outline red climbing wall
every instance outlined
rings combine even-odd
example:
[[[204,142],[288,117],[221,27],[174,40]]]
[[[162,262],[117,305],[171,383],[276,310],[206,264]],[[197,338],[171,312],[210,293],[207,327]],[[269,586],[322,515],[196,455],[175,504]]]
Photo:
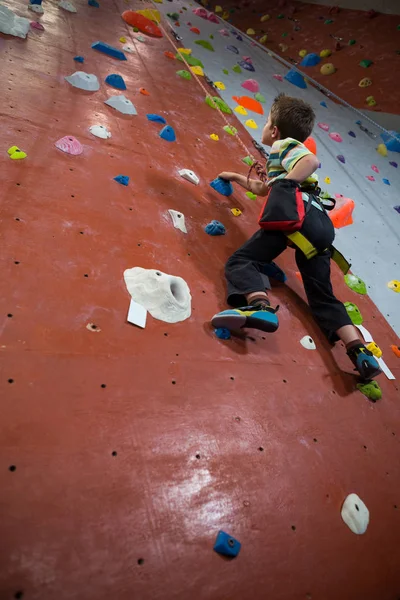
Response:
[[[275,0],[255,0],[237,3],[229,0],[223,4],[224,9],[234,8],[235,12],[231,14],[231,22],[243,31],[252,26],[258,37],[266,33],[268,37],[266,46],[286,60],[300,62],[299,51],[303,49],[310,53],[318,53],[325,48],[333,51],[329,58],[324,58],[318,66],[304,68],[304,72],[357,108],[400,114],[400,89],[396,82],[396,74],[399,68],[400,32],[396,29],[400,22],[400,16],[380,14],[374,18],[369,18],[366,11],[361,11],[341,9],[339,13],[329,13],[329,6],[322,6],[300,2],[279,3]],[[332,62],[337,70],[333,75],[321,75],[320,70],[322,64]],[[358,84],[365,77],[372,79],[372,85],[366,88],[360,88]],[[363,68],[358,64],[365,59],[372,60],[374,64],[368,68]],[[375,98],[377,105],[373,108],[367,104],[366,98],[371,95]],[[331,35],[342,38],[340,51],[335,50],[336,40]],[[260,19],[263,14],[270,14],[270,20],[262,23]],[[279,44],[285,44],[288,48],[283,53]],[[352,39],[356,40],[356,44],[349,47],[348,42]],[[286,15],[282,20],[276,17],[281,14]],[[331,24],[324,24],[326,20],[333,20]],[[295,27],[300,27],[300,31],[295,31]]]
[[[280,330],[273,337],[254,332],[248,338],[219,342],[208,325],[210,316],[224,305],[223,263],[254,230],[259,204],[250,202],[239,189],[229,200],[215,194],[207,184],[223,168],[244,170],[238,141],[223,133],[219,115],[206,105],[197,84],[174,76],[179,65],[162,54],[170,48],[166,40],[135,41],[119,15],[126,4],[103,1],[97,11],[81,1],[76,16],[60,11],[55,4],[45,2],[44,33],[29,35],[29,40],[2,37],[1,138],[1,277],[0,562],[0,598],[32,600],[133,600],[265,600],[396,600],[400,593],[399,384],[380,376],[384,399],[373,405],[355,389],[356,381],[342,347],[331,350],[311,320],[290,250],[279,262],[288,273],[288,285],[274,288],[273,301],[280,304]],[[172,326],[149,317],[145,331],[125,323],[129,299],[123,280],[123,270],[137,265],[183,276],[193,295],[192,318]],[[112,92],[102,82],[101,91],[90,94],[71,88],[62,77],[78,69],[72,59],[77,53],[85,57],[84,69],[103,80],[108,73],[122,73],[139,115],[123,117],[102,103]],[[400,362],[388,347],[399,342],[369,299],[347,289],[334,267],[334,283],[340,298],[358,303],[367,327],[381,344],[388,366],[400,378]],[[340,507],[348,493],[357,492],[370,509],[371,523],[364,537],[353,535],[340,519]],[[121,34],[135,42],[136,52],[123,64],[89,49],[97,39],[117,45]],[[242,542],[242,552],[232,564],[211,550],[219,528],[228,531]],[[171,145],[158,137],[159,126],[145,119],[150,112],[163,114],[176,131],[177,141]],[[75,135],[85,147],[82,156],[72,157],[55,149],[54,142],[65,135]],[[227,236],[212,239],[203,232],[204,225],[215,217],[227,225]],[[188,235],[173,228],[166,211],[172,207],[186,215]],[[113,137],[105,142],[90,135],[87,128],[96,122],[108,126]],[[202,180],[198,188],[180,179],[177,168],[192,168]],[[29,155],[24,161],[11,161],[5,151],[15,143]],[[298,341],[307,333],[315,339],[318,351],[306,351]],[[131,176],[127,188],[112,180],[118,173]],[[235,219],[229,208],[238,206],[244,213]],[[15,0],[9,4],[24,13],[24,4]],[[236,123],[244,140],[250,145],[250,136]],[[215,131],[221,136],[218,144],[208,137]],[[138,88],[145,87],[151,95],[141,96]]]

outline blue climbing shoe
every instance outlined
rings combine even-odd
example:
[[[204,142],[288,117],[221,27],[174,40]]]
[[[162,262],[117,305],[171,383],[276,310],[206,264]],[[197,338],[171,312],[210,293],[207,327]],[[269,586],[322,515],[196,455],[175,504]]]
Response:
[[[361,346],[350,350],[347,353],[363,380],[369,381],[381,373],[381,370],[378,363],[376,359],[370,351],[365,347],[365,346]]]
[[[229,309],[221,312],[214,315],[211,321],[214,328],[225,328],[229,330],[238,330],[245,327],[257,329],[267,332],[273,332],[277,330],[279,325],[278,318],[276,314],[277,310],[270,307],[265,307],[261,308],[253,306],[248,306],[235,309]]]

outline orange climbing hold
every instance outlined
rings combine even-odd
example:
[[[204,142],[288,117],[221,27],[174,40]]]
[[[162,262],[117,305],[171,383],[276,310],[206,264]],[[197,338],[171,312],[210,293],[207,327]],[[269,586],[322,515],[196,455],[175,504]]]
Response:
[[[355,203],[352,199],[343,197],[337,197],[336,200],[336,206],[333,210],[328,213],[335,228],[338,229],[353,224],[353,220],[352,215],[355,205]]]
[[[137,28],[141,32],[154,37],[162,37],[162,33],[158,26],[152,21],[143,15],[131,10],[127,10],[122,15],[122,19],[127,23],[132,26]]]
[[[190,28],[190,30],[191,32],[196,34],[200,34],[200,30],[196,27],[194,27]]]
[[[400,346],[392,345],[391,344],[391,348],[394,354],[399,358],[400,358]]]
[[[314,138],[310,137],[305,140],[304,144],[308,150],[314,154],[315,156],[317,153],[317,147]]]
[[[144,88],[140,88],[139,91],[142,95],[148,96],[151,94]]]
[[[254,99],[250,97],[246,96],[236,97],[238,96],[234,96],[231,98],[241,106],[249,110],[261,115],[265,114],[262,106],[261,103]]]
[[[169,51],[165,51],[164,54],[166,57],[171,59],[175,59],[175,54]]]

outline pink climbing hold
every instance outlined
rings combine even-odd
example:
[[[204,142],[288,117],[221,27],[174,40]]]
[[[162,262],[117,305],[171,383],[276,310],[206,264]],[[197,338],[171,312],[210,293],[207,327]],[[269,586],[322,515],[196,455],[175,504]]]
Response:
[[[370,181],[375,181],[375,180],[374,176],[368,175],[370,176],[366,176],[366,178]]]
[[[328,132],[330,128],[330,126],[329,125],[325,123],[319,122],[318,125],[319,128],[326,132]]]
[[[62,151],[69,154],[74,155],[80,155],[83,151],[83,147],[79,141],[75,137],[71,136],[66,136],[55,142],[55,146]]]
[[[207,17],[210,22],[214,23],[219,24],[219,20],[217,16],[213,13],[209,13],[208,17]]]
[[[341,143],[343,140],[339,133],[333,132],[329,134],[329,136],[333,141]]]
[[[279,81],[282,82],[283,80],[283,79],[282,75],[276,74],[274,74],[273,77],[274,78]]]
[[[208,19],[208,13],[206,9],[199,7],[200,8],[193,9],[193,13],[202,18],[207,19]]]
[[[379,170],[377,166],[376,165],[372,165],[371,168],[374,172],[379,173]]]
[[[229,33],[226,29],[222,29],[220,30],[219,31],[219,32],[222,36],[229,37]]]
[[[252,58],[249,56],[244,56],[242,57],[244,61],[249,63],[252,64]]]
[[[242,87],[250,91],[250,92],[257,93],[259,90],[259,85],[257,81],[253,79],[248,79],[241,84],[241,88]]]
[[[41,23],[32,21],[34,22],[30,22],[30,26],[33,30],[34,29],[41,31],[44,31],[45,29]]]

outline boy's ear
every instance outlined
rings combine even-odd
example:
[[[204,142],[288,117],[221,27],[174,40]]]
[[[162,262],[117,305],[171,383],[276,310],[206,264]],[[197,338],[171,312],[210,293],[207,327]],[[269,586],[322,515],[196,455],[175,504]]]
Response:
[[[273,139],[279,139],[280,137],[280,133],[277,127],[275,126],[273,126],[271,131],[271,135]]]

